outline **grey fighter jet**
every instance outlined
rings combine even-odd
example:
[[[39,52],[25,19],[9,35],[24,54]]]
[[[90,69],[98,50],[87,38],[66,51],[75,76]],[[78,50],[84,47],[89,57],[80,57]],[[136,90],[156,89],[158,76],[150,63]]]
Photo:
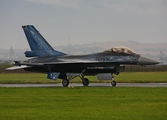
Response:
[[[62,84],[65,88],[69,85],[69,81],[76,77],[80,77],[84,86],[88,86],[89,84],[89,80],[84,76],[88,76],[97,75],[98,80],[112,80],[111,84],[112,86],[116,86],[116,82],[113,77],[113,73],[114,74],[118,75],[120,72],[124,71],[126,65],[152,65],[160,63],[156,61],[142,56],[141,55],[136,53],[129,48],[125,47],[116,47],[106,50],[105,51],[96,53],[84,55],[68,55],[64,53],[54,50],[44,38],[36,29],[33,25],[25,25],[27,26],[22,26],[28,42],[31,49],[31,51],[26,51],[25,54],[26,57],[34,57],[32,58],[22,62],[18,61],[15,61],[15,63],[13,67],[5,69],[7,70],[11,70],[20,69],[22,68],[27,71],[46,73],[48,79],[56,80],[57,78],[62,79]]]

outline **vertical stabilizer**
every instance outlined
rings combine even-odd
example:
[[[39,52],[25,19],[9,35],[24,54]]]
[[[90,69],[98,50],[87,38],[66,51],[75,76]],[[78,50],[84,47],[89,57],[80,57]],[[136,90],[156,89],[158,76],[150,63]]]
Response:
[[[22,26],[23,29],[26,36],[28,42],[31,49],[31,51],[26,51],[25,54],[26,57],[35,57],[39,56],[37,57],[52,56],[56,56],[67,55],[64,53],[60,52],[53,49],[50,45],[45,39],[37,30],[33,25],[25,25],[27,26]]]

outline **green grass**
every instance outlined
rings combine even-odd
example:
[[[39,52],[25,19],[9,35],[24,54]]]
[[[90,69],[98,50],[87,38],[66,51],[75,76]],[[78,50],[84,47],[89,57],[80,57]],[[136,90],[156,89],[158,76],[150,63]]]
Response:
[[[117,81],[120,82],[124,82],[125,80],[125,82],[140,83],[157,83],[162,82],[167,83],[167,72],[122,72],[120,75],[116,76]]]
[[[54,119],[59,120],[59,119],[70,120],[86,119],[105,120],[113,119],[114,120],[120,119],[127,120],[163,120],[167,119],[167,88],[123,88],[118,87],[116,88],[110,87],[104,88],[106,87],[76,87],[74,88],[0,88],[0,120],[19,120],[17,119],[26,120],[50,120]]]
[[[0,83],[54,83],[56,82],[52,80],[48,80],[46,77],[48,76],[46,74],[32,73],[33,74],[29,73],[6,73],[4,74],[0,74]]]
[[[7,68],[12,66],[14,65],[10,64],[6,63],[7,64],[3,63],[5,64],[0,64],[0,68]]]
[[[167,72],[122,72],[121,74],[117,75],[115,75],[115,80],[120,83],[125,82],[130,83],[128,82],[135,83],[158,83],[162,82],[167,83]],[[2,73],[4,74],[0,74],[0,83],[50,83],[61,82],[61,80],[53,81],[54,80],[49,80],[46,78],[47,76],[46,74],[30,73]],[[98,81],[96,77],[97,76],[88,76],[88,78],[90,81],[91,82],[112,82],[110,81]],[[81,82],[80,78],[78,77],[71,81],[72,82]]]

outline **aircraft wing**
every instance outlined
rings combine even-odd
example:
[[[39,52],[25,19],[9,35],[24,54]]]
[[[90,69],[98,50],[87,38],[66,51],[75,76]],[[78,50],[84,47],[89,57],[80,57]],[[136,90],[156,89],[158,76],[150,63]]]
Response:
[[[14,64],[17,65],[10,68],[5,69],[8,70],[12,70],[26,68],[36,66],[43,66],[54,65],[52,66],[57,65],[79,65],[88,64],[86,65],[91,64],[100,64],[98,63],[103,64],[102,62],[96,61],[83,61],[75,62],[71,61],[73,62],[53,62],[39,63],[24,63]],[[112,63],[115,65],[117,64]],[[104,63],[106,63],[105,61]]]
[[[40,66],[53,65],[58,65],[62,64],[60,65],[74,64],[83,64],[83,61],[82,63],[80,62],[75,62],[77,63],[71,62],[55,62],[53,63],[18,63],[16,64],[15,62],[15,66],[4,69],[7,70],[14,70],[27,68],[35,66]]]
[[[46,62],[46,63],[20,63],[20,64],[16,64],[17,66],[16,67],[18,67],[22,65],[22,66],[27,66],[28,67],[28,66],[31,67],[31,66],[43,66],[43,65],[68,65],[68,64],[91,64],[91,63],[99,63],[98,61],[83,61],[83,62]],[[14,66],[15,67],[15,66]]]
[[[87,64],[96,63],[100,63],[97,61],[83,61],[79,62],[53,62],[43,63],[43,65],[58,65],[65,64],[63,65],[68,64]]]

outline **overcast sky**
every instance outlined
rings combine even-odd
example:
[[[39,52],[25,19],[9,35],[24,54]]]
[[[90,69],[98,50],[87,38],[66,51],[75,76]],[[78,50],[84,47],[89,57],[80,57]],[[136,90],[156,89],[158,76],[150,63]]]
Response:
[[[49,43],[53,46],[64,45],[68,45],[69,39],[69,35],[71,44],[86,44],[95,42],[110,41],[135,41],[143,43],[167,43],[167,0],[0,0],[0,48],[9,49],[12,45],[14,49],[19,48],[29,48],[29,47],[22,29],[21,26],[29,24],[35,26]]]

